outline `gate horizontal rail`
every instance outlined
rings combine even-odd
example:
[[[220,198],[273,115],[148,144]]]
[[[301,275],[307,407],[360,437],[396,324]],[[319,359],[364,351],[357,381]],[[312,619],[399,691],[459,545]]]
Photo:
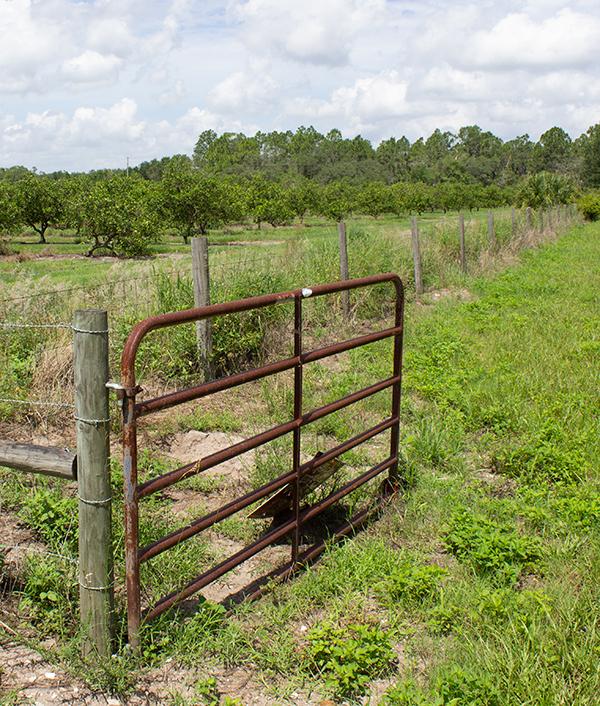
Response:
[[[396,274],[384,274],[159,315],[144,320],[133,329],[124,346],[122,357],[125,534],[126,573],[129,641],[135,648],[139,643],[139,632],[142,619],[151,620],[201,589],[286,535],[291,535],[291,559],[271,574],[281,577],[289,575],[297,565],[315,558],[326,546],[323,539],[300,553],[300,529],[302,525],[387,469],[390,489],[398,485],[398,452],[404,296],[402,283]],[[284,302],[294,302],[294,355],[260,367],[138,403],[135,398],[141,390],[135,380],[135,361],[138,349],[145,336],[154,330],[274,305]],[[222,450],[156,478],[138,484],[137,459],[137,419],[146,415],[289,370],[294,370],[294,409],[293,418]],[[291,470],[275,479],[146,546],[139,547],[139,500],[287,434],[292,434]],[[140,593],[140,565],[286,486],[291,486],[292,516],[257,540],[142,611]],[[395,288],[394,326],[317,349],[304,351],[302,345],[302,302],[307,299],[387,283]],[[392,373],[389,377],[318,408],[304,412],[302,408],[302,375],[304,365],[385,339],[394,338]],[[300,462],[301,428],[389,388],[392,392],[390,417],[305,463]],[[390,450],[387,458],[309,507],[300,508],[300,481],[313,470],[390,429]],[[333,533],[332,538],[344,536],[368,516],[368,509],[350,519]]]

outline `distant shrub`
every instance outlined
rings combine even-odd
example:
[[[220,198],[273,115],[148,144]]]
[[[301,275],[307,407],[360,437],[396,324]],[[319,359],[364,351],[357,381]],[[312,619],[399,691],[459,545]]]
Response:
[[[600,219],[600,192],[595,191],[593,192],[589,192],[580,198],[578,202],[578,208],[587,221],[596,221]]]

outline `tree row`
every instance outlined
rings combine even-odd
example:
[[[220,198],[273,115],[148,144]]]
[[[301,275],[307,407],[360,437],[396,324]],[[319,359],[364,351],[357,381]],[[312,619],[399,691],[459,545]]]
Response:
[[[37,232],[43,244],[48,228],[74,231],[83,242],[89,243],[88,255],[99,251],[128,256],[142,254],[166,232],[176,230],[187,243],[190,237],[207,234],[209,229],[231,225],[254,223],[259,228],[265,223],[275,227],[300,222],[309,214],[338,222],[353,213],[377,218],[385,214],[403,215],[437,210],[452,211],[492,208],[507,204],[527,205],[537,208],[572,201],[576,193],[572,182],[566,177],[549,173],[536,174],[524,179],[518,187],[501,188],[493,184],[485,186],[446,181],[433,185],[422,182],[397,182],[391,185],[378,181],[367,182],[359,186],[348,179],[340,179],[323,185],[299,175],[285,183],[270,180],[260,174],[244,177],[210,173],[194,167],[188,157],[171,158],[159,182],[145,179],[137,173],[105,175],[101,179],[95,174],[69,176],[59,179],[28,172],[16,181],[0,180],[0,231],[14,235],[25,227]]]

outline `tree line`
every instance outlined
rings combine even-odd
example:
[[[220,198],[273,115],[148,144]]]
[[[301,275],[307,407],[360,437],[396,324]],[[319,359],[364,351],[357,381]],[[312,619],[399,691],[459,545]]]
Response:
[[[460,129],[456,135],[437,130],[428,138],[411,143],[405,138],[384,140],[375,149],[365,138],[344,139],[338,129],[323,135],[311,127],[284,132],[258,133],[251,138],[237,132],[218,135],[210,129],[200,135],[191,157],[182,154],[149,161],[127,170],[94,170],[86,174],[59,172],[41,174],[22,167],[0,168],[0,230],[14,235],[24,226],[37,232],[43,244],[49,227],[73,231],[89,245],[88,255],[103,250],[122,255],[139,255],[167,229],[178,231],[185,241],[218,226],[252,222],[260,228],[265,222],[275,227],[303,220],[308,213],[338,222],[353,212],[377,218],[383,215],[492,208],[507,204],[538,208],[572,201],[583,190],[600,186],[600,123],[574,141],[559,127],[550,128],[535,144],[525,135],[506,142],[474,125]]]

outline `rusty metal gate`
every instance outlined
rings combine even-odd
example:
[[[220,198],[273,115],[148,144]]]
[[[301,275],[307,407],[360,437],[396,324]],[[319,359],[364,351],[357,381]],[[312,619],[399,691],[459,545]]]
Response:
[[[336,502],[386,470],[388,474],[387,490],[396,490],[398,483],[398,452],[404,295],[402,283],[396,274],[385,274],[159,315],[146,319],[134,327],[125,344],[122,356],[125,532],[128,627],[130,644],[136,647],[142,618],[150,621],[286,535],[291,537],[291,558],[277,573],[280,578],[289,575],[298,564],[310,561],[325,548],[325,541],[319,541],[300,553],[300,530],[302,525]],[[152,399],[136,402],[136,396],[141,390],[136,383],[135,372],[136,354],[143,339],[150,331],[229,314],[276,305],[283,302],[294,302],[294,356],[253,369]],[[243,441],[165,474],[138,484],[137,471],[137,418],[288,370],[294,371],[293,418]],[[139,547],[139,502],[145,497],[289,433],[291,437],[290,468],[289,472],[146,546]],[[291,495],[292,516],[243,549],[144,610],[142,615],[140,593],[140,564],[283,488],[287,488]],[[317,349],[304,350],[302,327],[303,300],[390,283],[395,290],[394,326]],[[303,366],[386,338],[394,338],[392,368],[389,377],[319,408],[305,411],[302,404]],[[381,422],[305,463],[301,463],[301,431],[303,427],[386,389],[391,390],[390,414]],[[386,430],[390,430],[390,449],[387,458],[309,507],[300,507],[300,481],[316,469]],[[370,509],[355,516],[331,534],[330,539],[344,536],[365,519]]]

